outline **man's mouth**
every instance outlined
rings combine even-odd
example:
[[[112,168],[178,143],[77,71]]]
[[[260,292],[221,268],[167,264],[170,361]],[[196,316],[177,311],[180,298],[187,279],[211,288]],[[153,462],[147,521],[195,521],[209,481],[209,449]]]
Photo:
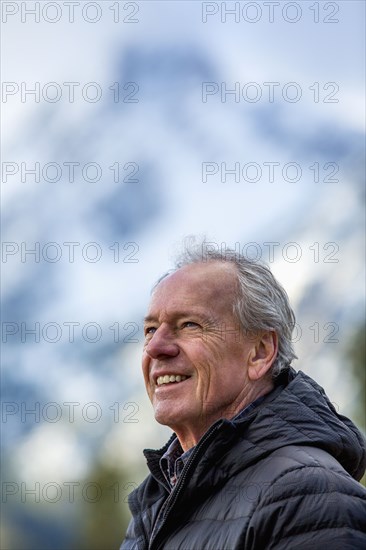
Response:
[[[187,376],[183,375],[176,375],[170,374],[172,375],[166,374],[168,375],[160,376],[158,377],[156,383],[159,386],[166,384],[174,383],[178,383],[182,382],[188,378]]]

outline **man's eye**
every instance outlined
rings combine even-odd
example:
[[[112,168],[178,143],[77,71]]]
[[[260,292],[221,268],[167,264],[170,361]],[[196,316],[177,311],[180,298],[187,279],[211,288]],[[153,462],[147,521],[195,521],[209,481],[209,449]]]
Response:
[[[195,328],[200,326],[199,324],[191,321],[187,321],[182,324],[183,328],[187,327],[188,328]]]
[[[152,326],[150,327],[146,327],[144,333],[145,331],[145,335],[152,334],[156,331],[156,327],[152,327]]]

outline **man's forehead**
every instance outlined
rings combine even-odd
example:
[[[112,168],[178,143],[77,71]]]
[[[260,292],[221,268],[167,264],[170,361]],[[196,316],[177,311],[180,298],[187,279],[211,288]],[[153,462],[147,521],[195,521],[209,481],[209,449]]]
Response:
[[[170,274],[160,282],[155,291],[161,290],[165,292],[171,290],[176,291],[176,289],[184,291],[192,291],[203,288],[209,292],[226,289],[234,288],[236,283],[235,271],[232,265],[222,262],[214,262],[210,262],[190,264],[181,268]]]
[[[158,284],[152,295],[148,314],[156,309],[169,308],[182,308],[186,305],[190,307],[196,306],[197,312],[201,309],[211,305],[214,298],[216,305],[231,305],[232,303],[237,282],[235,270],[232,265],[228,265],[221,262],[210,262],[208,263],[191,264],[183,267],[169,275]]]
[[[235,267],[227,262],[217,261],[210,261],[208,262],[203,262],[186,265],[170,274],[162,280],[158,287],[163,284],[179,282],[181,284],[191,285],[195,283],[201,283],[205,284],[208,280],[212,286],[215,283],[222,283],[224,284],[235,280],[236,271]]]

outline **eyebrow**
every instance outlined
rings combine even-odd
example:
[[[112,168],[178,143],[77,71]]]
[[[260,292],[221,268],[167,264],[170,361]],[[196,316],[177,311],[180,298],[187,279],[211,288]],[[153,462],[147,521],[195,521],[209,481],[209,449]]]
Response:
[[[149,315],[145,317],[144,318],[143,322],[146,323],[156,321],[156,320],[155,316]]]
[[[212,316],[196,311],[197,312],[191,311],[187,311],[181,310],[183,311],[177,311],[172,314],[173,319],[177,319],[187,317],[194,317],[199,319],[203,321],[213,322],[214,320]],[[147,315],[144,319],[144,324],[152,322],[158,322],[158,318],[153,315]]]

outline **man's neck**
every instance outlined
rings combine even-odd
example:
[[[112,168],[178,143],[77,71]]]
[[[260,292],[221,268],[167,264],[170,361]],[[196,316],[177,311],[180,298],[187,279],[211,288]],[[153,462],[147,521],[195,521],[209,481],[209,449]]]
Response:
[[[230,420],[236,416],[248,406],[259,398],[271,392],[274,388],[273,380],[269,379],[260,385],[253,385],[246,393],[244,398],[238,401],[233,405],[224,411],[219,412],[214,415],[210,416],[209,421],[204,422],[201,426],[196,425],[194,431],[185,429],[174,429],[184,453],[185,452],[197,444],[210,427],[218,420],[224,418]]]

